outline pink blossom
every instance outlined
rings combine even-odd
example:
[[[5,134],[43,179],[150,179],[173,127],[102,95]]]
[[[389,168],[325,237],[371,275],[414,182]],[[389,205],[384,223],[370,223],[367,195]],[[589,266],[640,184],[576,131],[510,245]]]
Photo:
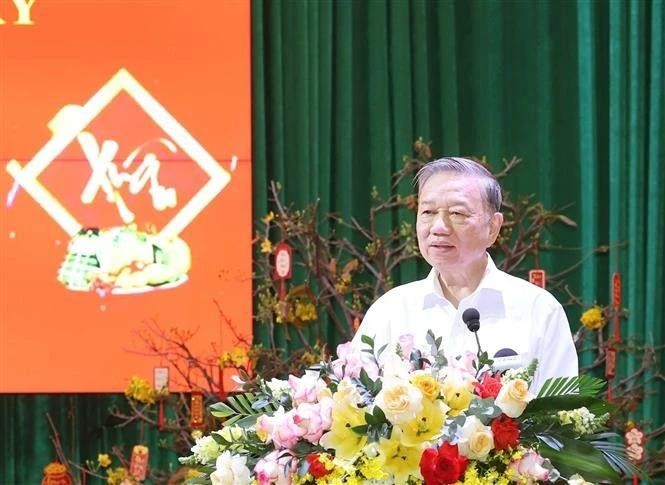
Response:
[[[294,413],[293,409],[286,413],[281,406],[272,416],[263,415],[258,418],[256,424],[256,431],[260,433],[266,433],[268,436],[268,442],[274,443],[275,447],[279,449],[290,449],[294,447],[302,434],[300,428],[293,422]]]
[[[404,358],[409,359],[409,358],[414,346],[414,336],[410,334],[406,334],[399,337],[398,341]]]
[[[290,453],[282,451],[273,451],[259,460],[254,468],[255,475],[259,485],[269,485],[273,484],[280,485],[291,485],[292,481],[291,476],[296,470],[297,464]]]
[[[292,431],[311,443],[317,444],[323,433],[330,430],[332,422],[332,398],[327,398],[316,404],[306,403],[300,404],[295,410],[292,421],[291,421],[295,427]]]
[[[549,476],[549,471],[542,466],[544,458],[531,449],[519,460],[510,464],[508,467],[518,474],[521,478],[526,479],[526,483],[531,484],[535,483],[538,481],[547,480]]]
[[[303,403],[314,403],[318,401],[318,397],[320,392],[327,388],[326,383],[319,378],[318,374],[306,374],[299,378],[291,374],[288,379],[289,385],[292,390],[291,396],[292,396],[294,406]]]
[[[348,342],[338,345],[337,350],[338,359],[332,362],[332,368],[334,373],[337,378],[342,379],[346,377],[350,378],[359,377],[361,369],[364,369],[372,379],[378,378],[379,372],[378,365],[371,359],[367,353],[363,352],[351,342]]]

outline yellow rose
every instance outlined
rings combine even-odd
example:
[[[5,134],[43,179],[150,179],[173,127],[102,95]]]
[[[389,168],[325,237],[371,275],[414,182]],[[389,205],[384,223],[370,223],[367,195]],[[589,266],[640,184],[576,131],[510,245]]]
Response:
[[[517,418],[522,414],[527,405],[535,396],[529,392],[528,383],[521,379],[515,379],[503,385],[494,403],[501,409],[503,413],[512,418]]]
[[[588,329],[593,330],[597,330],[601,328],[605,325],[606,321],[601,308],[598,306],[594,306],[583,313],[580,319],[581,323]]]
[[[431,401],[437,399],[440,393],[441,386],[434,376],[430,373],[426,371],[416,371],[411,376],[411,383],[418,388],[425,397]]]

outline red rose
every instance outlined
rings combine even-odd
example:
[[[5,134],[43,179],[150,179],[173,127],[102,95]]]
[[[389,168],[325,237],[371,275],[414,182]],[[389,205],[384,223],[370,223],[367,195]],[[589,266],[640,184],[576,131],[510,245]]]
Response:
[[[518,422],[514,419],[503,414],[492,421],[490,426],[494,437],[494,445],[497,450],[504,450],[516,447],[519,441],[520,433]]]
[[[324,463],[321,462],[319,458],[319,454],[315,453],[309,453],[305,458],[309,466],[309,472],[313,477],[318,479],[327,475],[332,471],[327,469]]]
[[[480,383],[476,385],[475,390],[476,394],[484,399],[490,397],[496,398],[497,397],[502,386],[501,380],[499,374],[495,377],[488,373],[485,373]]]
[[[457,445],[452,445],[445,441],[438,449],[430,448],[426,449],[421,456],[420,465],[420,469],[426,485],[434,485],[451,484],[462,478],[466,469],[469,460],[465,456],[460,456]]]

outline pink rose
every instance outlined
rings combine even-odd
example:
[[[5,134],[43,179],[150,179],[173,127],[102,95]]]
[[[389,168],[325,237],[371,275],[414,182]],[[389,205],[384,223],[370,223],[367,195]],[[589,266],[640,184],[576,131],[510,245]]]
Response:
[[[291,454],[283,451],[273,451],[258,461],[254,468],[254,472],[259,485],[291,485],[292,481],[291,476],[296,471],[297,465]]]
[[[268,437],[268,442],[274,443],[275,447],[281,449],[290,449],[294,447],[302,434],[301,429],[293,422],[294,412],[292,409],[287,414],[281,406],[272,416],[263,415],[258,418],[256,424],[256,431],[259,433],[265,433]]]
[[[332,368],[335,375],[340,380],[346,377],[350,378],[359,377],[361,369],[365,369],[371,379],[378,377],[379,371],[377,364],[369,358],[367,353],[362,352],[359,348],[353,345],[351,341],[338,345],[337,350],[338,358],[332,362]]]
[[[297,428],[292,431],[313,444],[317,444],[323,433],[330,430],[332,422],[332,399],[328,398],[317,404],[305,403],[300,404],[295,410],[292,421]]]
[[[292,396],[294,407],[303,402],[314,403],[318,401],[318,396],[320,392],[327,388],[326,383],[315,374],[306,374],[299,378],[291,374],[288,379],[288,383],[292,390],[291,396]]]
[[[531,449],[519,460],[510,464],[509,468],[515,471],[521,478],[525,479],[527,484],[532,484],[538,481],[548,480],[549,474],[549,470],[543,467],[544,458]]]

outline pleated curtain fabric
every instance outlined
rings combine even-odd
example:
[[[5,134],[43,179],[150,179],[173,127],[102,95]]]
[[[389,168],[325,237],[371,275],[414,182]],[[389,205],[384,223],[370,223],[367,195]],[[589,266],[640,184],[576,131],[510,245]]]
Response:
[[[580,296],[585,305],[609,303],[611,274],[619,270],[624,278],[624,305],[629,311],[622,324],[622,337],[663,345],[664,296],[662,235],[665,231],[665,63],[664,48],[665,8],[663,0],[628,1],[430,0],[252,0],[252,16],[254,217],[257,222],[269,211],[268,184],[272,179],[283,184],[282,199],[297,208],[319,199],[321,212],[337,212],[366,222],[373,187],[386,196],[391,191],[391,176],[418,136],[431,141],[434,155],[483,155],[495,167],[515,154],[524,161],[505,181],[504,188],[512,194],[533,194],[549,208],[561,209],[579,224],[577,229],[561,227],[547,235],[549,242],[574,249],[544,254],[540,263],[553,274],[581,260],[582,264],[567,279],[572,291]],[[48,439],[47,410],[53,416],[69,457],[82,463],[115,443],[124,444],[127,455],[138,438],[150,443],[153,467],[175,459],[157,446],[159,433],[133,428],[119,430],[104,425],[105,408],[122,400],[122,396],[49,396],[19,395],[0,398],[3,449],[0,455],[0,483],[38,483],[42,469],[54,456]],[[652,384],[652,394],[634,418],[663,424],[663,385]],[[394,275],[397,283],[421,277],[427,268],[413,262]],[[306,330],[307,337],[321,337],[332,346],[340,340],[331,324],[320,330]],[[302,344],[296,337],[290,340],[278,328],[277,343],[288,351]],[[402,214],[382,222],[384,230],[414,218],[410,214]],[[628,375],[639,362],[620,357],[619,374]],[[255,341],[270,343],[265,326],[255,325]],[[574,330],[582,309],[571,307],[567,312]],[[77,420],[72,424],[68,411],[73,403]],[[407,194],[413,189],[406,183],[398,189]],[[588,364],[592,353],[586,352],[581,360]],[[608,247],[607,252],[593,253],[598,246]]]

